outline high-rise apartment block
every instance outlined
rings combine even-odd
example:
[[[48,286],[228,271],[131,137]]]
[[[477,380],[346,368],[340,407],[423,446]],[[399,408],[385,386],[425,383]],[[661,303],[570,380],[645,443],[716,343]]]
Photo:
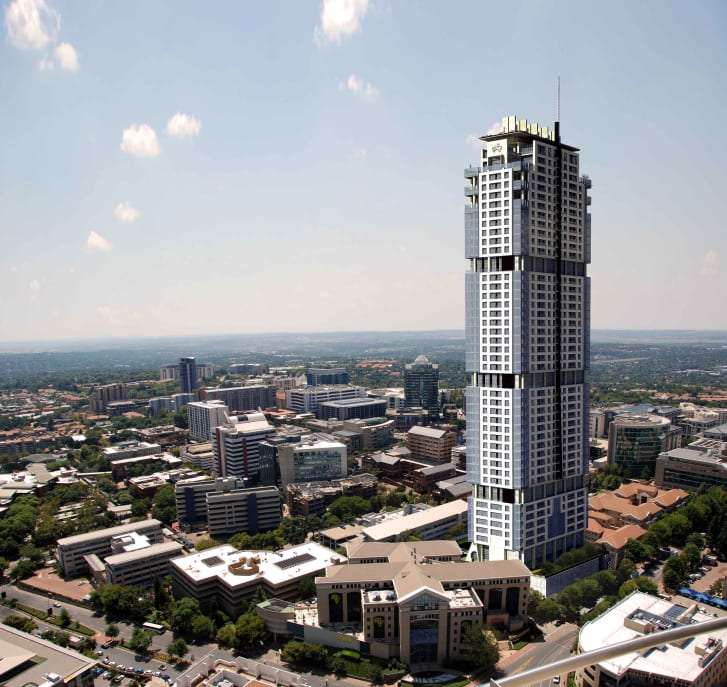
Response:
[[[194,357],[181,357],[179,364],[179,376],[182,393],[192,393],[197,387],[198,378],[196,361]]]
[[[229,417],[227,422],[222,426],[216,427],[213,433],[213,444],[215,452],[216,474],[220,477],[234,476],[246,479],[249,484],[257,484],[260,477],[260,443],[276,433],[274,427],[268,423],[263,413],[249,413],[245,415]]]
[[[584,543],[587,520],[587,489],[585,481],[588,465],[586,370],[589,362],[590,286],[586,268],[590,260],[590,180],[579,173],[579,150],[561,142],[558,122],[553,130],[510,117],[504,119],[500,131],[482,137],[481,167],[466,168],[465,249],[470,268],[466,275],[467,467],[468,480],[473,486],[469,517],[471,539],[481,560],[520,559],[532,568]]]
[[[215,428],[224,424],[227,418],[228,408],[222,401],[216,400],[211,401],[199,402],[192,402],[187,405],[189,434],[190,438],[197,439],[203,441],[211,441]]]
[[[433,364],[423,355],[419,355],[412,364],[407,364],[404,373],[404,379],[405,403],[406,407],[421,407],[429,411],[430,417],[437,418],[439,411],[439,395],[438,384],[439,376],[438,365]]]
[[[125,383],[111,383],[113,384],[102,385],[95,388],[91,395],[89,406],[91,412],[96,413],[102,413],[106,412],[107,406],[110,403],[126,400],[127,396],[127,391]]]

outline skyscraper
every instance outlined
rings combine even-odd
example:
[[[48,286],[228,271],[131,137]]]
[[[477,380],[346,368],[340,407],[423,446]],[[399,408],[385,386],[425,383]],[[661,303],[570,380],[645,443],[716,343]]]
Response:
[[[179,376],[182,393],[192,393],[197,387],[197,372],[196,361],[194,357],[181,357],[179,364]]]
[[[409,407],[421,407],[428,410],[431,418],[437,419],[439,411],[439,397],[438,382],[439,376],[438,365],[433,364],[423,355],[419,355],[414,362],[405,366],[404,377],[405,405]]]
[[[558,122],[554,131],[508,116],[499,131],[482,137],[481,167],[466,168],[465,249],[470,268],[466,276],[467,476],[473,486],[469,518],[471,540],[480,559],[520,559],[533,568],[583,543],[588,514],[585,478],[588,464],[587,412],[588,396],[585,374],[589,362],[590,286],[586,268],[590,260],[589,178],[579,175],[579,149],[561,143]]]

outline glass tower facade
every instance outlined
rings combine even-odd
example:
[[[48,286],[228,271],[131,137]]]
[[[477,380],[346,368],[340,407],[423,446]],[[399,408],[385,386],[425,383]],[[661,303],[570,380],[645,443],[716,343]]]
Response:
[[[480,166],[466,169],[465,252],[470,267],[466,275],[467,475],[473,489],[469,516],[472,556],[484,560],[519,559],[532,568],[584,543],[587,514],[588,431],[586,370],[589,362],[590,286],[586,268],[590,261],[590,180],[579,173],[579,149],[561,143],[558,122],[554,131],[508,116],[497,133],[484,135]]]

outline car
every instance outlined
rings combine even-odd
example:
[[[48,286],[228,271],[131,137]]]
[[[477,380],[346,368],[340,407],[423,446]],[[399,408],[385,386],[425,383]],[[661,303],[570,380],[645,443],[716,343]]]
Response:
[[[148,675],[152,675],[153,673],[154,672],[150,669],[148,669],[144,671],[144,674]]]
[[[110,671],[105,671],[102,676],[105,679],[109,679],[111,676],[112,675]]]
[[[171,680],[171,676],[168,674],[162,674],[162,679],[166,681],[170,681]]]
[[[152,674],[157,677],[161,677],[161,671],[156,671]]]
[[[94,672],[95,677],[96,676],[100,675],[103,671],[104,670],[100,667],[96,667],[93,672]]]
[[[104,653],[102,649],[98,649],[100,650],[96,650],[95,653],[98,656],[103,656],[103,652]]]
[[[53,603],[53,605],[54,607],[59,608],[61,607],[61,603],[60,603],[57,601]]]
[[[161,663],[163,664],[159,664],[158,668],[162,671],[165,670],[166,667],[165,664]]]
[[[118,684],[122,682],[124,678],[124,676],[122,675],[117,675],[113,680],[114,683]]]
[[[135,673],[138,674],[142,674],[144,673],[144,669],[139,667],[138,666],[135,670]]]
[[[552,683],[555,684],[560,684],[560,677],[561,676],[557,675],[553,677]]]

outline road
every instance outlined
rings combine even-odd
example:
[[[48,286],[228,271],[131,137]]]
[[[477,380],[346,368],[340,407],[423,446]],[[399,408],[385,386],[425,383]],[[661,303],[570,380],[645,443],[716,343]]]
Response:
[[[515,654],[504,662],[503,677],[515,675],[529,669],[537,667],[568,657],[578,631],[577,625],[567,623],[557,628],[553,626],[547,626],[544,641],[534,642]],[[533,683],[533,687],[552,687],[552,678],[538,683]],[[566,675],[561,675],[561,685],[566,685]]]

